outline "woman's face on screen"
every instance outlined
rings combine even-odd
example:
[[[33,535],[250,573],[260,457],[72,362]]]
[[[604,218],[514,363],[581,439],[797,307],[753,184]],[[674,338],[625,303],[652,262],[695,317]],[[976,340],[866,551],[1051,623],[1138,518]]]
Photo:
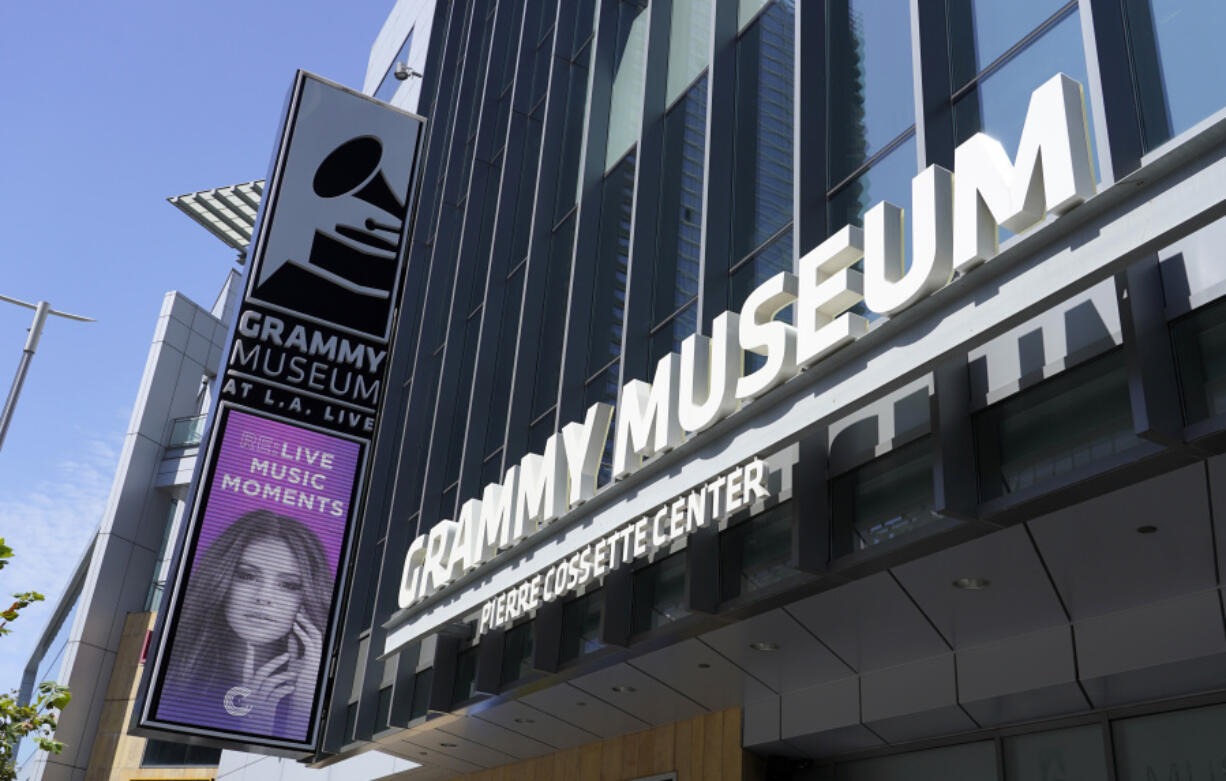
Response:
[[[235,570],[226,605],[226,618],[231,627],[242,640],[251,644],[265,644],[284,638],[290,631],[301,606],[304,590],[304,576],[293,553],[283,540],[264,538],[251,543],[242,553]]]

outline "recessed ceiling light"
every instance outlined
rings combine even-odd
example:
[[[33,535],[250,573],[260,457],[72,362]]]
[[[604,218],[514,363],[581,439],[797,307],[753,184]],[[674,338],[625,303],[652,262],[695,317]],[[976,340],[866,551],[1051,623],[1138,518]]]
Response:
[[[758,641],[750,643],[749,647],[753,650],[764,652],[770,652],[779,650],[780,646],[778,643],[767,641]]]
[[[632,686],[626,685],[617,685],[612,687],[612,691],[619,693],[632,693],[637,690]]]
[[[536,723],[534,719],[523,717],[516,717],[514,720],[515,723],[524,724],[529,724]]]
[[[458,747],[458,744],[449,742],[441,742],[439,745],[444,748],[453,748]]]
[[[697,664],[697,667],[701,669],[708,669],[712,666],[709,663],[701,662]]]
[[[1153,525],[1143,525],[1138,527],[1137,527],[1136,531],[1141,534],[1146,535],[1152,534],[1157,532],[1157,527]]]
[[[951,584],[956,588],[966,590],[982,590],[990,587],[990,580],[979,577],[961,577],[954,580]]]

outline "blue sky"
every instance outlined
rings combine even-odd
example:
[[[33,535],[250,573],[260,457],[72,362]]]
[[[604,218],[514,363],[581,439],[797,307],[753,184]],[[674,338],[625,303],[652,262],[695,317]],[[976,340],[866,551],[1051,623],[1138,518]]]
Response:
[[[93,324],[50,319],[0,458],[0,533],[16,551],[15,562],[0,572],[0,595],[29,588],[44,591],[49,603],[29,609],[0,642],[0,691],[17,687],[26,658],[102,512],[164,293],[174,289],[210,306],[235,254],[164,200],[169,196],[265,177],[285,97],[296,68],[304,68],[354,88],[361,88],[370,47],[395,0],[210,1],[114,0],[108,3],[43,0],[0,6],[0,69],[5,75],[0,118],[0,293],[27,300],[49,299],[56,308],[98,318]],[[31,312],[0,302],[0,391],[7,392],[30,321]]]

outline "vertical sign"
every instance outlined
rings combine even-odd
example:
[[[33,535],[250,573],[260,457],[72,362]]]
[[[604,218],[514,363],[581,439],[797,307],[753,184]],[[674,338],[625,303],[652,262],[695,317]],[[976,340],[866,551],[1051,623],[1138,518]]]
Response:
[[[294,84],[222,376],[208,447],[202,449],[194,483],[194,504],[182,544],[174,584],[166,602],[156,653],[150,656],[136,728],[140,732],[176,732],[218,744],[302,754],[316,745],[326,668],[338,623],[337,608],[386,373],[399,296],[423,120],[301,71]]]

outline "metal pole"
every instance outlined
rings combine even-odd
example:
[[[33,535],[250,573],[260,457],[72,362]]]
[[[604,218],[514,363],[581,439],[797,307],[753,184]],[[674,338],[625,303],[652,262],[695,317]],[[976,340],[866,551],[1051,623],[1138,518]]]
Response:
[[[36,307],[34,316],[13,383],[0,416],[0,448],[2,448],[24,381],[42,333],[50,307],[49,301],[39,301]]]

